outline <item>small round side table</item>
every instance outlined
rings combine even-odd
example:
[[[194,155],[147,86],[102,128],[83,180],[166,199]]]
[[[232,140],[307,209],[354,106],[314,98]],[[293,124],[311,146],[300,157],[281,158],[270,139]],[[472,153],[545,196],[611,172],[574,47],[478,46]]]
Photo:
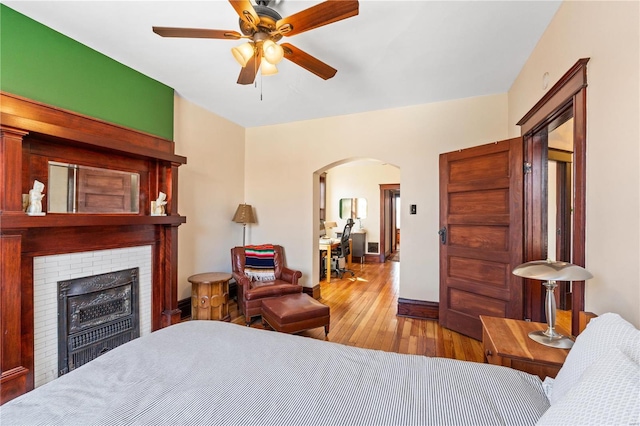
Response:
[[[194,320],[217,320],[230,321],[229,309],[228,305],[229,297],[229,281],[233,275],[228,273],[214,272],[203,273],[190,276],[188,280],[192,285],[192,307],[191,318]]]

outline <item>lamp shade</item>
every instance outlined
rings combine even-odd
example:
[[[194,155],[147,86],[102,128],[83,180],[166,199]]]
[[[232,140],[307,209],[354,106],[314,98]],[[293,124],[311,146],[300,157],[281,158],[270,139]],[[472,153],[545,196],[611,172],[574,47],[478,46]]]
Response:
[[[250,223],[256,223],[255,219],[252,206],[247,204],[240,204],[238,207],[232,220],[233,222],[245,224]]]
[[[270,64],[275,65],[279,63],[283,59],[284,55],[284,51],[282,47],[271,40],[266,40],[263,44],[263,56]]]
[[[242,44],[231,49],[232,54],[238,63],[243,67],[245,67],[248,61],[253,57],[254,53],[254,47],[251,43],[247,42]]]
[[[262,75],[273,75],[278,73],[278,70],[276,66],[272,64],[267,61],[265,61],[261,63],[261,71]]]
[[[542,260],[538,260],[525,263],[518,266],[512,271],[514,275],[526,278],[539,280],[574,281],[581,281],[593,278],[593,275],[585,269],[577,265],[562,261]]]

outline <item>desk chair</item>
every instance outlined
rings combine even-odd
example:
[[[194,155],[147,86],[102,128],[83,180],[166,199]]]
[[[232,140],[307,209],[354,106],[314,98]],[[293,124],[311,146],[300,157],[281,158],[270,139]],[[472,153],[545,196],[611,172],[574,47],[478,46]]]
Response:
[[[336,272],[340,279],[348,271],[353,277],[355,274],[352,270],[346,269],[346,258],[350,253],[349,241],[351,232],[354,222],[352,219],[348,219],[340,239],[340,243],[337,249],[332,251],[332,272]]]

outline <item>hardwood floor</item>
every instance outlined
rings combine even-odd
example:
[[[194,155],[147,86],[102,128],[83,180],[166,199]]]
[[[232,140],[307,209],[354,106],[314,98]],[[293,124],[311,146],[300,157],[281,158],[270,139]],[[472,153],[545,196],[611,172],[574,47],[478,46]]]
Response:
[[[484,358],[482,343],[439,326],[437,321],[413,319],[396,316],[400,263],[387,261],[383,264],[353,264],[355,278],[346,273],[342,279],[332,278],[331,283],[321,282],[321,301],[331,307],[331,321],[330,332],[326,340],[351,346],[401,353],[444,357],[479,362],[483,362]],[[231,322],[244,324],[244,317],[239,315],[236,302],[230,305]],[[324,340],[324,329],[319,328],[300,333],[301,335]],[[252,327],[263,328],[260,318],[253,320]]]

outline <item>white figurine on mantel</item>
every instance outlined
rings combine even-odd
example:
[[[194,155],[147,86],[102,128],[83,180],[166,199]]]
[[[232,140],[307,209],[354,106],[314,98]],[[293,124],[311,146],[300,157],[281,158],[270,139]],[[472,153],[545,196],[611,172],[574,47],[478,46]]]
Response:
[[[151,215],[156,216],[164,216],[166,215],[165,210],[165,206],[167,203],[166,198],[166,194],[162,192],[159,192],[158,198],[154,201],[151,202]]]
[[[45,195],[41,193],[44,189],[44,184],[35,179],[33,187],[29,192],[29,205],[27,209],[27,214],[31,216],[42,216],[46,214],[46,213],[42,211],[42,200]]]

